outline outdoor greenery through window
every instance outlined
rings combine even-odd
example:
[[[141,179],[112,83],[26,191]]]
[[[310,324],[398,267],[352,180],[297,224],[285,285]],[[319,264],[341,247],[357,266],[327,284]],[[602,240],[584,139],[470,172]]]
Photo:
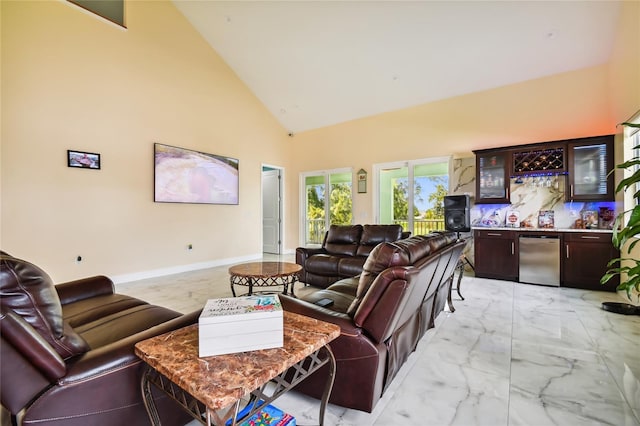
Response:
[[[401,224],[405,231],[411,231],[413,235],[423,235],[435,230],[445,230],[444,219],[444,197],[448,194],[449,182],[449,164],[448,159],[439,158],[437,159],[416,161],[399,164],[380,165],[377,167],[379,184],[378,189],[379,223],[386,224]]]
[[[337,171],[333,172],[311,174],[304,176],[305,204],[305,244],[321,244],[328,226],[332,224],[345,225],[352,224],[353,215],[352,210],[352,171]]]

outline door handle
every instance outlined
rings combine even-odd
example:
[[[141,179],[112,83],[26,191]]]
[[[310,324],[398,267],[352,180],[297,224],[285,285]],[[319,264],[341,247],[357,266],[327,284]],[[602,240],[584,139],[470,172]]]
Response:
[[[566,247],[566,259],[569,259],[569,244],[566,244],[565,249]]]
[[[515,244],[512,240],[511,245],[511,255],[514,255],[515,253]]]
[[[600,237],[598,236],[581,236],[581,239],[600,239]]]
[[[489,232],[488,231],[487,236],[500,236],[503,234],[499,233],[495,233]]]

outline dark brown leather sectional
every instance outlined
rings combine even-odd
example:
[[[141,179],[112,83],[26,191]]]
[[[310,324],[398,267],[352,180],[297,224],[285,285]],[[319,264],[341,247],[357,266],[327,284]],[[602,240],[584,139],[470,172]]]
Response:
[[[428,329],[434,326],[434,320],[443,309],[450,293],[453,273],[465,244],[452,232],[435,232],[425,236],[416,236],[398,241],[381,243],[375,247],[367,258],[361,276],[341,280],[324,289],[308,295],[303,300],[281,295],[280,298],[284,309],[341,326],[341,336],[329,344],[337,360],[336,378],[330,402],[346,407],[371,412],[378,401],[410,354],[415,350],[418,342]],[[329,371],[325,367],[296,387],[296,389],[319,399]],[[333,299],[333,305],[325,308],[314,303],[323,298]]]
[[[310,248],[300,247],[296,249],[296,263],[303,266],[299,276],[301,282],[321,288],[325,288],[343,278],[352,277],[360,274],[367,257],[375,246],[383,242],[395,241],[404,237],[408,237],[409,233],[403,233],[401,225],[331,225],[325,236],[321,248]]]
[[[54,286],[50,277],[38,267],[26,261],[1,253],[0,258],[0,343],[1,401],[4,408],[9,411],[14,424],[63,425],[147,425],[149,421],[141,396],[140,381],[143,362],[134,355],[134,346],[138,341],[197,322],[199,311],[186,315],[127,296],[115,293],[112,281],[103,275]],[[168,398],[156,396],[163,425],[185,425],[191,418]]]

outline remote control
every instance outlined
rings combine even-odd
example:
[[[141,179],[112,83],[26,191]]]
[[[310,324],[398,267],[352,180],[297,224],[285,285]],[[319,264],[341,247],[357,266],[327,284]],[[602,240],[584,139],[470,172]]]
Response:
[[[330,299],[326,298],[324,298],[315,302],[316,305],[323,307],[328,307],[332,305],[333,305],[334,301]]]

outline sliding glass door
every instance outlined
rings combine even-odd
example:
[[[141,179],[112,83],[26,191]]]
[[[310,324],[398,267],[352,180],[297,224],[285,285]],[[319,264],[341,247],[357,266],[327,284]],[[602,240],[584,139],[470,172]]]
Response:
[[[352,172],[349,168],[329,171],[302,173],[300,186],[303,193],[300,198],[305,203],[302,210],[303,216],[301,222],[304,228],[301,233],[304,237],[303,245],[321,244],[326,231],[331,224],[343,225],[352,223],[353,216],[352,211]]]
[[[405,231],[410,231],[414,235],[423,235],[435,230],[444,229],[444,208],[443,201],[449,190],[449,157],[438,158],[374,165],[374,172],[376,179],[376,190],[374,194],[377,211],[377,222],[381,224],[400,224]]]

